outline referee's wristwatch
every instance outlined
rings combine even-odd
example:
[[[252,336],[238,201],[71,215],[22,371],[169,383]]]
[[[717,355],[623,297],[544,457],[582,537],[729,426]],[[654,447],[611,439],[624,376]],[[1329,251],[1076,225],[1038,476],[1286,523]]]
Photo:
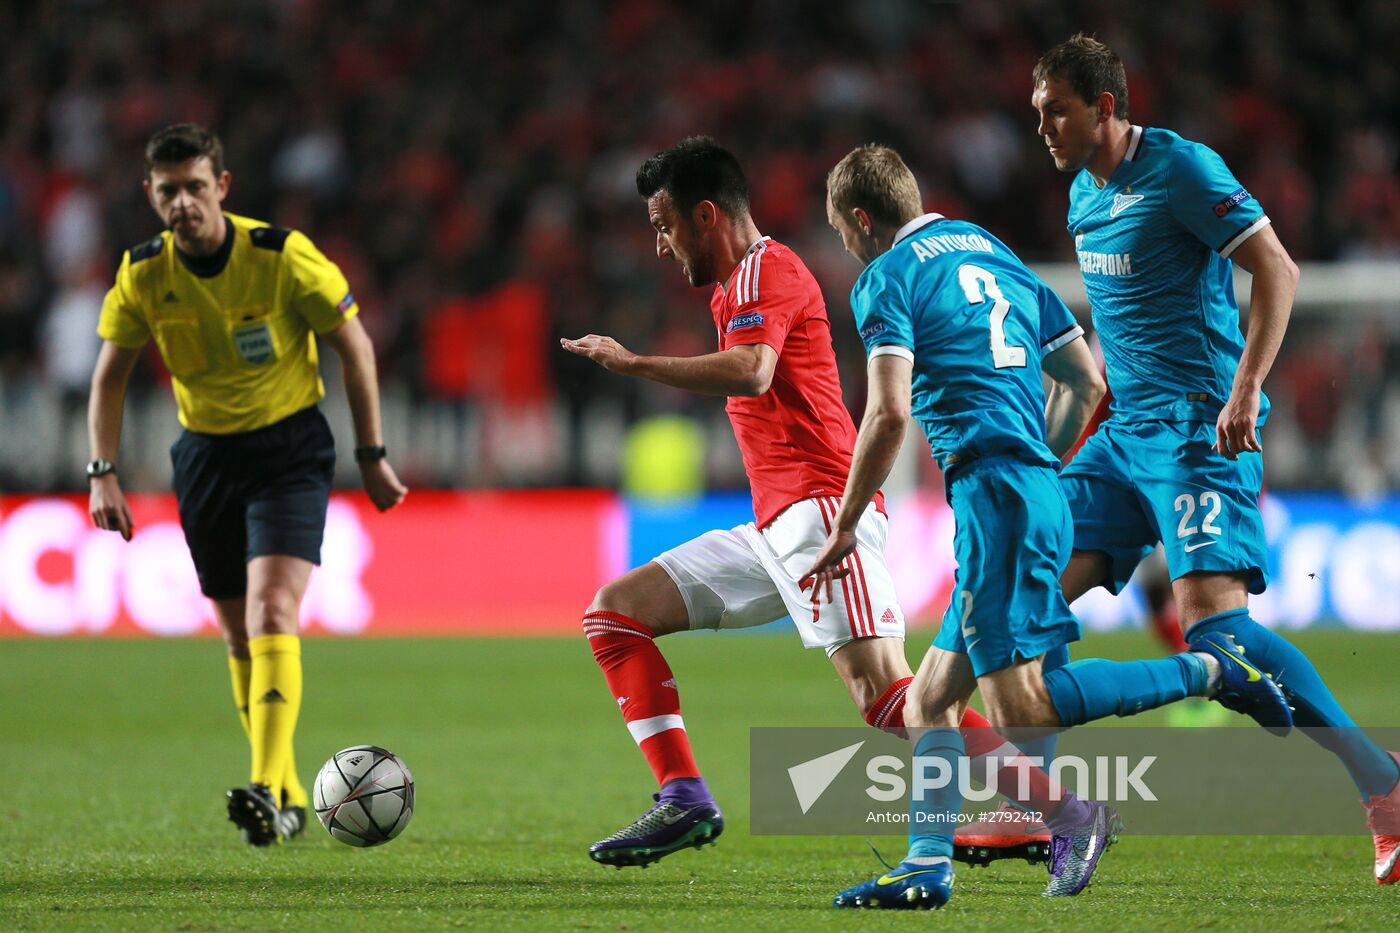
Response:
[[[359,464],[366,464],[375,462],[387,458],[387,450],[384,445],[358,446],[354,451],[354,460]]]
[[[88,478],[93,479],[115,473],[116,466],[113,461],[102,459],[95,459],[87,464],[85,471]]]

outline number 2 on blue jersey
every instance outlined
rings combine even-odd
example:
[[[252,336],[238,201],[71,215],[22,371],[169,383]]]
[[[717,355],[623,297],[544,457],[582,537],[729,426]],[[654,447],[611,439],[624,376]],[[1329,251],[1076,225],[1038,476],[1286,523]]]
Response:
[[[1008,345],[1005,334],[1005,321],[1011,307],[1010,302],[1006,300],[993,274],[984,268],[970,264],[963,264],[958,271],[958,280],[970,304],[981,304],[989,297],[993,303],[989,316],[990,346],[995,369],[1026,367],[1026,349],[1020,345]]]

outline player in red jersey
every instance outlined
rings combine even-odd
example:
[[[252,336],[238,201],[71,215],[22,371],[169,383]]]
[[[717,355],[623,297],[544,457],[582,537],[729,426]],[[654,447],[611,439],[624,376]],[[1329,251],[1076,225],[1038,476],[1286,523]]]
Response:
[[[760,234],[749,214],[747,183],[736,158],[707,138],[691,138],[645,162],[636,179],[656,232],[658,258],[678,262],[693,287],[715,286],[710,302],[719,341],[719,352],[689,358],[636,355],[609,337],[592,335],[560,344],[612,371],[728,399],[727,406],[752,487],[756,521],[732,529],[712,531],[662,554],[599,590],[584,618],[584,632],[629,728],[661,787],[654,807],[623,829],[590,847],[590,857],[603,864],[644,866],[682,848],[710,843],[723,829],[723,818],[698,771],[685,730],[674,677],[653,639],[688,629],[744,628],[791,615],[806,646],[824,648],[867,723],[886,730],[903,727],[904,694],[913,677],[903,650],[904,620],[883,555],[888,525],[879,494],[859,521],[847,571],[821,601],[798,582],[826,540],[849,472],[856,432],[842,399],[825,306],[817,283],[792,250]],[[1029,773],[1027,805],[1048,812],[1060,798],[1042,770],[1030,768],[981,715],[969,709],[963,721],[969,755],[999,757],[998,786],[1019,789]],[[977,861],[1001,857],[1045,858],[1044,847],[1021,838],[978,847]]]
[[[888,526],[879,496],[861,520],[849,571],[833,601],[819,606],[797,581],[824,542],[846,482],[856,431],[842,398],[825,305],[817,283],[793,250],[759,233],[749,213],[747,182],[735,157],[708,138],[693,137],[648,160],[638,171],[637,184],[656,232],[658,258],[677,262],[693,287],[715,287],[710,301],[720,349],[695,358],[635,355],[608,336],[561,340],[564,348],[616,372],[706,394],[724,396],[752,489],[755,521],[736,528],[712,531],[662,554],[600,589],[584,617],[584,631],[631,732],[661,785],[656,805],[632,824],[589,848],[592,859],[611,865],[645,865],[677,850],[710,842],[722,831],[723,819],[695,763],[680,712],[676,681],[653,639],[680,630],[754,627],[791,615],[806,646],[824,648],[866,721],[881,727],[902,725],[903,694],[912,676],[903,648],[904,620],[883,555]]]

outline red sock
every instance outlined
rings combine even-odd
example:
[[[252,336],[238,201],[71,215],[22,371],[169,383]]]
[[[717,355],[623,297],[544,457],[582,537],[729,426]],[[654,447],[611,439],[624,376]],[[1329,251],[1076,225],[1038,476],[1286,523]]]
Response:
[[[1174,600],[1168,600],[1165,604],[1151,612],[1151,624],[1154,632],[1170,653],[1181,653],[1188,650],[1188,646],[1182,634],[1178,619],[1178,613],[1176,604]]]
[[[892,683],[870,707],[864,717],[867,723],[877,728],[890,729],[904,726],[903,710],[906,692],[913,678],[908,676]]]
[[[678,692],[672,672],[656,645],[650,630],[622,614],[605,611],[592,611],[583,616],[584,631],[609,687],[617,701],[629,730],[649,764],[659,784],[663,786],[674,778],[700,777],[681,717]]]
[[[1061,803],[1055,787],[1043,767],[1027,765],[1024,769],[1007,763],[997,774],[997,788],[999,792],[1029,809],[1050,813]],[[969,706],[966,710],[960,725],[968,757],[973,758],[994,754],[1003,759],[1024,757],[1019,749],[998,733],[986,718]],[[1023,799],[1019,792],[1022,770],[1027,773],[1027,794]],[[983,773],[980,768],[975,773]]]

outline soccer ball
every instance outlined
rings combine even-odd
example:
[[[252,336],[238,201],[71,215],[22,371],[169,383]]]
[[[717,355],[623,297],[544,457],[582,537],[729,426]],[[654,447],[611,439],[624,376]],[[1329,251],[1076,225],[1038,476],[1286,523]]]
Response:
[[[384,748],[371,745],[359,745],[339,751],[328,760],[315,778],[313,799],[315,812],[322,824],[335,839],[354,847],[371,847],[390,841],[401,833],[411,819],[415,796],[414,782],[408,769],[398,758]]]

